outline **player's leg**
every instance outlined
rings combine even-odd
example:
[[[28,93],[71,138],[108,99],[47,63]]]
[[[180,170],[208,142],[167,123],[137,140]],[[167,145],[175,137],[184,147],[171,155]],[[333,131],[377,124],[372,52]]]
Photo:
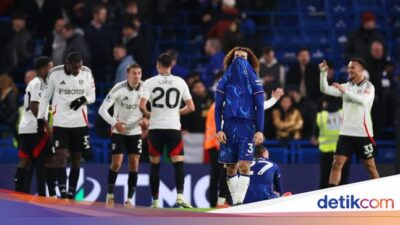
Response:
[[[41,196],[46,196],[46,177],[45,158],[47,153],[47,149],[48,137],[46,134],[45,136],[41,138],[33,151],[34,163],[34,165],[36,173],[36,179],[37,191],[40,197]]]
[[[355,148],[356,148],[356,145],[354,137],[339,135],[333,161],[329,179],[329,187],[337,186],[340,183],[342,174],[342,169],[344,165],[348,160],[353,153]]]
[[[119,154],[113,153],[111,159],[112,162],[111,163],[110,168],[108,172],[108,187],[106,199],[106,207],[111,208],[115,207],[114,206],[114,189],[119,170],[120,170],[123,160],[123,154]]]
[[[183,193],[184,191],[184,155],[182,135],[180,131],[176,130],[166,130],[165,133],[167,142],[166,140],[167,151],[170,158],[173,164],[175,173],[175,180],[177,192],[177,200],[176,204],[180,207],[187,208],[193,208],[189,203],[185,202]]]
[[[255,131],[252,123],[245,123],[243,124],[238,124],[237,127],[236,136],[238,136],[237,146],[239,165],[238,164],[239,170],[238,187],[237,200],[237,204],[242,204],[246,195],[250,182],[250,165],[254,158],[254,146],[253,139]]]
[[[111,139],[111,164],[108,173],[108,188],[106,198],[106,207],[111,208],[115,207],[114,206],[114,188],[118,174],[119,171],[122,165],[123,159],[123,154],[125,150],[125,146],[123,141],[124,137],[123,135],[116,134],[112,134]]]
[[[379,172],[377,170],[374,158],[369,158],[371,159],[363,160],[363,162],[364,166],[367,170],[369,174],[370,179],[376,179],[380,177]]]
[[[20,134],[19,137],[19,151],[18,153],[19,161],[14,179],[15,185],[15,191],[22,192],[26,192],[27,194],[25,187],[27,184],[27,179],[28,181],[29,177],[28,169],[31,167],[32,163],[32,154],[35,144],[36,146],[36,141],[32,135],[30,134]]]
[[[50,154],[46,156],[45,162],[46,172],[46,183],[48,188],[49,196],[49,197],[54,198],[58,197],[56,195],[57,175],[57,169],[58,167],[56,157],[54,151],[54,154]]]
[[[219,179],[219,192],[218,196],[217,207],[229,207],[228,202],[232,203],[230,196],[230,195],[227,184],[227,174],[225,166],[223,164],[219,163],[219,174],[220,172]]]
[[[216,148],[212,148],[207,150],[208,155],[209,153],[210,165],[210,181],[208,194],[209,194],[210,203],[210,207],[214,207],[213,208],[217,206],[218,192],[219,183],[218,183],[220,176],[220,170],[217,155],[218,157],[218,151]]]
[[[380,176],[377,170],[375,162],[374,157],[376,153],[376,149],[375,142],[369,138],[365,137],[366,138],[357,138],[357,149],[356,153],[358,157],[362,160],[364,166],[367,170],[369,174],[370,179],[376,179],[380,177]]]
[[[239,169],[238,185],[238,189],[237,204],[242,204],[246,195],[250,182],[250,169],[251,161],[241,160],[240,160],[238,165]]]
[[[320,152],[320,180],[319,189],[323,189],[329,187],[329,178],[332,165],[333,161],[333,152],[329,152],[325,153],[324,152]]]
[[[77,187],[77,183],[79,178],[80,170],[80,166],[82,155],[84,151],[90,150],[90,145],[89,141],[88,128],[86,127],[81,127],[79,128],[74,128],[70,130],[71,134],[71,140],[70,151],[71,157],[70,155],[71,168],[68,181],[69,181],[68,192],[68,196],[66,196],[70,199],[74,199],[75,194]]]
[[[20,192],[24,192],[25,183],[26,173],[27,169],[31,166],[32,159],[28,156],[26,157],[22,157],[20,153],[19,155],[19,161],[14,179],[15,187],[15,191]]]
[[[332,162],[332,167],[329,179],[329,187],[336,186],[340,183],[341,177],[342,169],[344,165],[348,159],[348,157],[343,155],[334,155],[333,164]]]
[[[160,181],[159,174],[161,158],[164,146],[164,138],[161,134],[161,130],[150,130],[148,134],[148,145],[149,157],[151,165],[150,170],[150,183],[152,198],[153,199],[151,207],[154,208],[159,208],[159,204],[158,200],[159,196],[159,191]]]
[[[239,202],[237,202],[238,198],[238,172],[238,163],[226,163],[226,175],[227,173],[226,180],[227,186],[229,191],[231,195],[232,200],[232,204],[235,205]]]
[[[51,165],[57,165],[56,170],[58,186],[61,198],[67,198],[67,190],[66,186],[67,178],[67,173],[66,168],[68,159],[70,155],[68,149],[70,145],[71,139],[70,133],[68,129],[68,128],[57,127],[53,127],[53,134],[55,151],[54,162],[55,163]]]
[[[138,172],[140,156],[139,154],[129,154],[128,159],[128,169],[129,173],[128,178],[128,189],[127,200],[125,203],[125,207],[126,207],[130,208],[132,205],[132,199],[136,191],[138,176]]]
[[[128,165],[128,169],[129,173],[128,178],[128,191],[127,200],[124,205],[125,205],[125,207],[131,208],[132,206],[132,199],[136,191],[137,182],[138,178],[138,174],[140,155],[142,152],[142,140],[141,135],[134,135],[136,136],[131,136],[127,137],[126,142],[127,140]]]

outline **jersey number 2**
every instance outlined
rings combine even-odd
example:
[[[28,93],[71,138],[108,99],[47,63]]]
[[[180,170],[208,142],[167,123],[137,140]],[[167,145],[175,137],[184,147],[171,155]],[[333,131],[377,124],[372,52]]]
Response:
[[[179,104],[179,100],[180,94],[179,90],[175,88],[170,88],[166,91],[165,92],[163,88],[158,87],[152,90],[153,93],[160,93],[153,99],[152,103],[152,107],[160,108],[164,108],[164,104],[163,103],[159,103],[160,101],[164,96],[165,94],[165,105],[169,108],[174,108]],[[175,98],[173,103],[171,103],[171,93],[174,92],[176,93]]]

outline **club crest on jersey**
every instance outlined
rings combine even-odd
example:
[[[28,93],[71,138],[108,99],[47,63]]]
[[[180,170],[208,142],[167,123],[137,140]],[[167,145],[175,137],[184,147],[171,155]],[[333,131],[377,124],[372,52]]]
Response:
[[[129,100],[128,96],[126,96],[122,99],[126,101]]]
[[[80,86],[81,84],[82,86],[84,82],[81,78],[79,81]]]
[[[60,83],[60,85],[65,85],[66,83],[63,79]]]

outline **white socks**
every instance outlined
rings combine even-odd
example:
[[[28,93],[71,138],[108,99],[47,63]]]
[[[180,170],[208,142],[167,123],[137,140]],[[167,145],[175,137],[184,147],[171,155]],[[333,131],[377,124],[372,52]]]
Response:
[[[245,197],[247,192],[250,181],[250,177],[251,176],[247,175],[240,174],[239,178],[238,179],[238,186],[237,203],[241,204],[242,203],[243,203]]]
[[[182,200],[183,202],[184,198],[184,197],[182,193],[178,193],[177,196],[177,200]]]
[[[232,201],[233,205],[244,203],[243,202],[246,195],[247,191],[250,181],[250,177],[251,176],[247,175],[240,174],[240,176],[235,175],[233,176],[228,176],[227,181],[228,187],[232,197]]]
[[[227,176],[227,183],[232,199],[233,206],[237,204],[238,190],[238,182],[239,178],[238,178],[237,174],[233,176]]]

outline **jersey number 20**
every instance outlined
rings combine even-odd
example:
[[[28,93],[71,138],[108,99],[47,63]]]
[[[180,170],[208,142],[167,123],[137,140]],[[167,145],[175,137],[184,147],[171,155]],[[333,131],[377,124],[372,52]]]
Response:
[[[164,105],[161,101],[165,94],[165,105],[169,108],[175,108],[179,103],[180,93],[178,89],[174,88],[170,88],[166,91],[165,92],[163,88],[158,87],[152,90],[153,93],[156,93],[157,96],[153,99],[152,103],[152,107],[160,108],[164,108]],[[172,93],[175,92],[175,99],[172,99],[171,101],[171,93]],[[158,92],[158,96],[157,94]]]

